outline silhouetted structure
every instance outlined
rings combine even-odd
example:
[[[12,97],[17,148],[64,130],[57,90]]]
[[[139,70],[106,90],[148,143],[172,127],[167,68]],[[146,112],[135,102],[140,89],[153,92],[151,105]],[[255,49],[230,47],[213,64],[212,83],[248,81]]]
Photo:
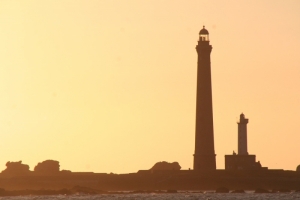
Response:
[[[3,174],[14,175],[24,175],[29,173],[30,172],[29,170],[29,166],[25,164],[22,164],[22,161],[14,162],[10,162],[10,161],[6,163],[6,169],[2,171]]]
[[[209,43],[209,32],[203,27],[199,34],[199,39],[198,44],[196,48],[198,55],[198,61],[197,84],[197,89],[196,112],[196,125],[194,163],[194,170],[216,170],[216,164],[214,146],[213,114],[212,103],[211,71],[210,56],[211,51],[212,47]]]
[[[238,123],[238,155],[248,155],[247,146],[247,129],[248,119],[246,119],[243,113],[240,116],[240,121]]]
[[[254,155],[225,155],[225,170],[247,170],[260,169],[262,168],[260,162],[256,162],[256,156]]]
[[[59,167],[60,168],[59,162],[54,160],[47,160],[37,164],[37,166],[35,166],[34,171],[35,172],[43,174],[54,174],[59,172],[60,171]]]
[[[254,155],[248,155],[247,146],[247,125],[249,120],[244,117],[246,116],[242,113],[240,116],[240,120],[238,123],[238,153],[237,155],[234,151],[232,155],[225,155],[225,170],[249,170],[266,169],[268,169],[264,167],[263,169],[259,161],[257,163],[256,160],[256,156]]]
[[[163,162],[158,162],[149,170],[180,170],[181,168],[181,167],[178,162],[169,163],[165,161],[161,161]]]

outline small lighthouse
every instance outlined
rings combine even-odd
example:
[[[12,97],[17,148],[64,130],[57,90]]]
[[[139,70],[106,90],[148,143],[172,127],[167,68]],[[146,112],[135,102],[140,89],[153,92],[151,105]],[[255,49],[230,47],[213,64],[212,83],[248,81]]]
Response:
[[[247,145],[247,125],[249,120],[245,118],[245,117],[244,113],[240,114],[240,119],[238,123],[238,153],[237,155],[234,151],[232,155],[225,155],[225,170],[256,170],[267,169],[267,167],[262,167],[259,161],[257,163],[256,160],[256,156],[254,155],[250,155],[248,154]]]
[[[244,117],[246,116],[242,113],[240,116],[240,121],[238,123],[238,155],[248,155],[247,146],[247,125],[249,120]]]

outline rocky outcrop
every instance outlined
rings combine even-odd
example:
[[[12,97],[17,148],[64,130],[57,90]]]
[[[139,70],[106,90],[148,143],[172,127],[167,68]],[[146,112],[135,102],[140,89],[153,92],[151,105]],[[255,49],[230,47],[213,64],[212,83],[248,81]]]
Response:
[[[29,166],[25,164],[22,164],[22,161],[14,162],[10,162],[10,161],[6,163],[6,169],[2,171],[3,174],[16,175],[25,175],[29,173],[30,172],[29,170]]]
[[[59,172],[60,170],[60,166],[58,161],[52,160],[48,160],[44,161],[40,163],[39,163],[35,166],[34,171],[35,173],[44,174],[54,174]]]
[[[181,167],[178,162],[169,163],[165,161],[161,161],[163,162],[158,162],[149,170],[180,170],[181,168]]]
[[[270,191],[266,189],[259,188],[255,190],[254,193],[270,193]]]
[[[221,188],[217,188],[215,192],[218,193],[229,193],[229,189],[225,187],[219,187]]]

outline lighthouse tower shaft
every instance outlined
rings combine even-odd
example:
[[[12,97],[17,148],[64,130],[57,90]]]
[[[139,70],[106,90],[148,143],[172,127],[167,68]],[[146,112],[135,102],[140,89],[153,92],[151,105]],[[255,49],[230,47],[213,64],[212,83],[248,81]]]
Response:
[[[196,132],[194,162],[194,170],[216,170],[216,164],[214,146],[214,141],[213,118],[212,97],[211,74],[210,54],[213,47],[209,43],[209,37],[208,32],[204,27],[200,32],[200,35],[197,47],[196,48],[198,55],[198,61],[197,84],[197,89],[196,112]]]
[[[240,121],[238,123],[238,155],[248,155],[247,144],[247,125],[249,120],[244,117],[246,116],[242,113],[240,116]]]

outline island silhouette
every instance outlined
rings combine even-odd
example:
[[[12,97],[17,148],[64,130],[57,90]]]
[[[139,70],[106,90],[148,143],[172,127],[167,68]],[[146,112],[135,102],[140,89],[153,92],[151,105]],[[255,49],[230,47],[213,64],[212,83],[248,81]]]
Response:
[[[210,43],[208,30],[203,27],[199,33],[199,39],[196,49],[198,55],[197,70],[197,86],[196,119],[195,141],[194,162],[193,169],[187,169],[183,170],[178,162],[171,162],[161,161],[156,163],[150,168],[127,174],[102,173],[84,172],[73,172],[69,170],[60,170],[60,166],[59,161],[53,160],[46,160],[38,163],[31,172],[29,166],[21,161],[12,162],[8,161],[4,170],[0,174],[0,196],[26,195],[33,194],[73,194],[78,193],[95,194],[110,193],[107,191],[121,191],[144,192],[177,192],[177,190],[216,190],[216,192],[242,192],[245,190],[255,190],[258,192],[285,192],[293,190],[300,191],[300,164],[294,171],[279,169],[270,169],[261,165],[260,161],[256,161],[256,155],[248,154],[247,133],[247,125],[249,121],[243,113],[240,114],[240,119],[238,123],[238,152],[231,155],[225,155],[225,169],[216,169],[216,156],[214,148],[214,140],[212,98],[211,69],[210,54],[212,50]]]
[[[72,172],[68,170],[60,170],[59,162],[54,160],[46,160],[35,165],[33,172],[29,170],[29,166],[20,161],[14,162],[6,162],[6,168],[0,174],[0,196],[35,195],[50,195],[65,194],[69,195],[81,193],[82,194],[104,194],[119,193],[123,191],[135,193],[167,192],[165,193],[176,192],[179,190],[192,190],[196,191],[207,190],[215,190],[220,193],[229,192],[241,193],[246,190],[254,190],[259,193],[274,192],[300,191],[300,167],[298,166],[296,171],[272,170],[267,169],[263,170],[216,170],[210,171],[186,170],[182,170],[178,162],[169,162],[163,161],[155,163],[152,167],[146,170],[140,170],[135,173],[124,174],[104,173],[82,172]]]

